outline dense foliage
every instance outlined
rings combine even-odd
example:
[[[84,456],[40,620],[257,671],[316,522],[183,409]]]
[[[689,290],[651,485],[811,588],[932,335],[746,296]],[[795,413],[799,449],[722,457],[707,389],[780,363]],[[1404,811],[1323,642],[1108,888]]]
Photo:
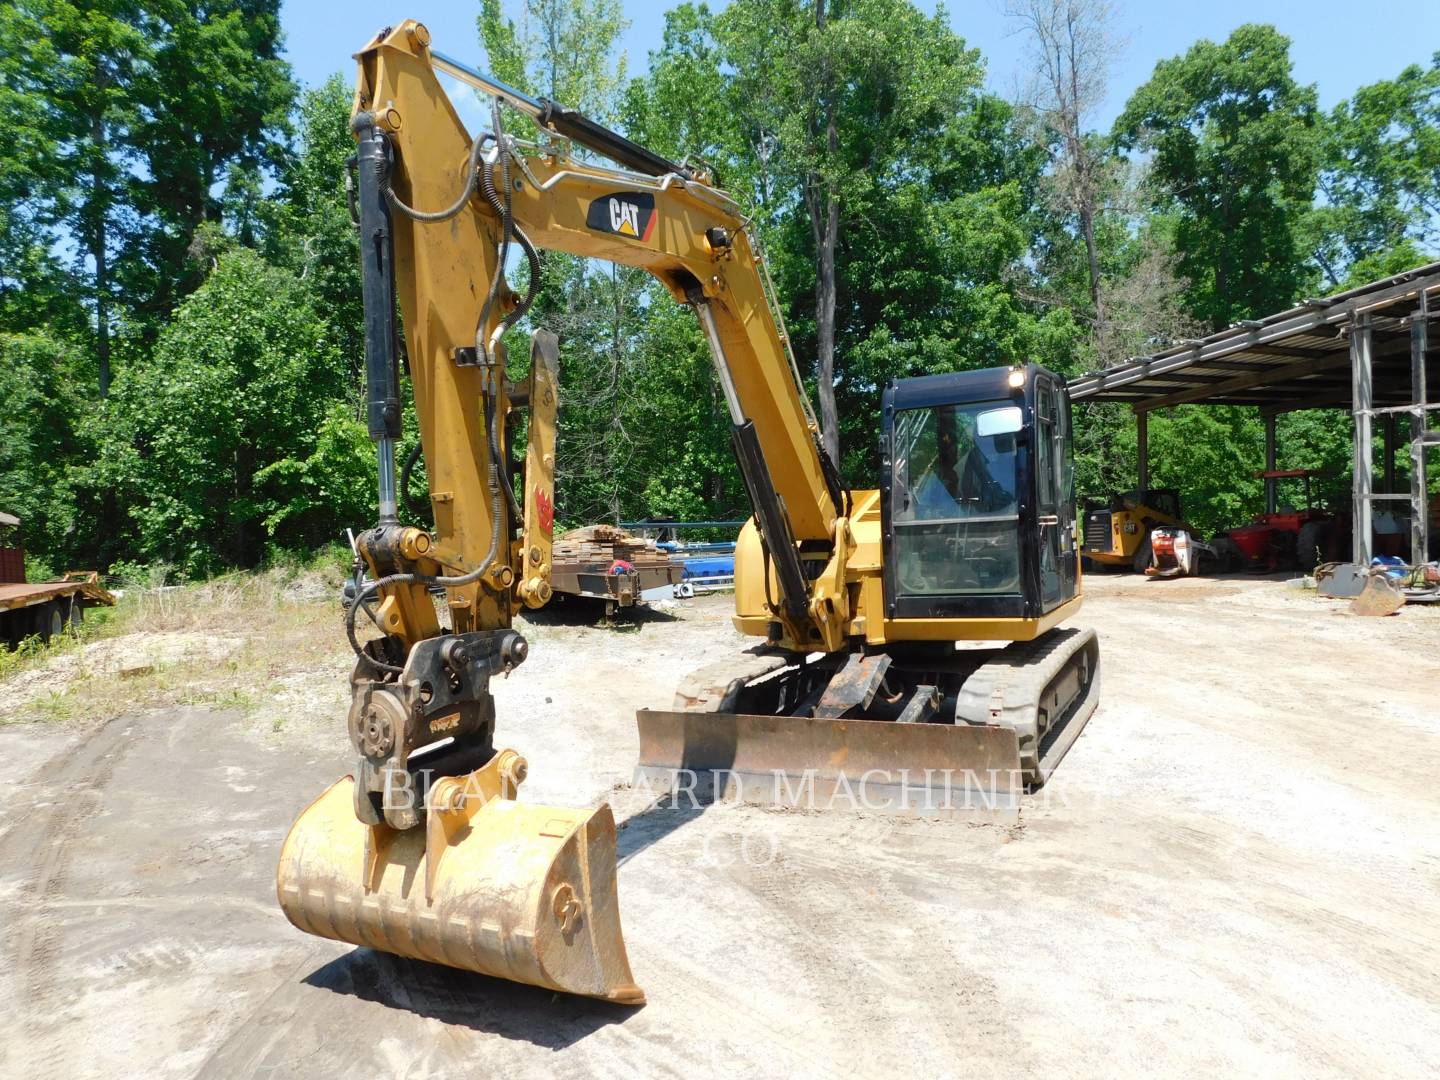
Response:
[[[619,0],[480,0],[475,25],[490,68],[506,81],[576,107],[672,157],[702,161],[745,206],[772,269],[803,371],[849,482],[873,485],[879,391],[891,378],[1033,359],[1070,375],[1422,261],[1440,238],[1440,59],[1356,92],[1327,114],[1293,74],[1287,38],[1273,26],[1248,25],[1159,62],[1107,133],[1090,121],[1119,32],[1105,0],[1012,0],[1018,31],[1034,36],[1037,84],[1011,101],[985,89],[985,58],[957,34],[944,10],[928,15],[909,0],[733,0],[719,13],[685,2],[666,13],[663,44],[636,78],[617,48],[623,21]],[[360,416],[362,357],[356,237],[344,196],[350,90],[339,77],[302,92],[281,58],[277,0],[13,0],[0,7],[0,102],[9,123],[0,176],[0,505],[25,517],[29,546],[55,566],[164,559],[195,575],[330,541],[371,516],[373,456]],[[729,518],[747,511],[729,449],[728,422],[694,318],[642,272],[550,253],[539,298],[510,349],[518,372],[526,355],[522,330],[544,325],[562,338],[558,514],[565,523],[650,517]],[[1262,432],[1254,410],[1181,407],[1151,418],[1153,480],[1182,488],[1195,523],[1214,529],[1257,509]],[[1135,430],[1125,409],[1094,406],[1078,416],[1077,476],[1090,495],[1133,483]],[[1287,465],[1327,468],[1344,491],[1350,422],[1333,412],[1283,418]]]

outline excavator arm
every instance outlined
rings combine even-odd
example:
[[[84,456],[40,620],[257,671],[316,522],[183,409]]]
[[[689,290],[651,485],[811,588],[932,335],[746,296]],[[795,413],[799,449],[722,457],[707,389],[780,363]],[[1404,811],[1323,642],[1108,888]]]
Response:
[[[833,544],[843,497],[834,469],[826,461],[744,217],[737,205],[693,170],[671,163],[565,109],[528,97],[429,50],[425,27],[409,21],[373,41],[361,54],[353,123],[360,143],[359,197],[365,255],[377,280],[367,291],[367,321],[382,322],[395,307],[388,301],[380,238],[388,229],[394,287],[406,329],[410,373],[436,513],[432,559],[454,573],[473,573],[498,533],[508,538],[514,509],[502,495],[502,515],[494,513],[493,469],[504,484],[503,419],[511,408],[503,336],[527,303],[505,281],[502,248],[530,257],[533,290],[540,248],[642,267],[696,313],[711,350],[733,427],[736,451],[775,570],[777,637],[798,646],[818,639],[838,648],[838,632],[824,629],[837,598],[816,592],[817,574],[804,572],[798,551],[825,551]],[[508,626],[511,582],[529,580],[502,543],[491,570],[450,593],[468,615],[455,625]],[[372,435],[381,445],[382,488],[387,467],[384,442],[399,438],[394,424],[381,432],[373,417],[395,399],[395,362],[383,355],[396,339],[381,327],[368,334]],[[459,77],[496,100],[491,129],[471,136],[436,78],[437,69]],[[534,124],[535,139],[521,139],[501,128],[501,102]],[[401,614],[400,636],[410,643],[435,633],[423,614],[412,629]],[[628,168],[606,167],[576,156],[578,148],[620,159]]]
[[[536,331],[526,376],[513,378],[505,337],[529,307],[542,275],[541,248],[642,267],[697,313],[732,420],[734,444],[773,574],[772,638],[796,648],[815,642],[837,649],[846,619],[844,573],[828,555],[843,530],[843,493],[823,451],[743,214],[704,175],[661,158],[567,110],[523,95],[430,51],[426,28],[410,21],[378,36],[360,52],[352,125],[357,142],[353,198],[359,227],[365,321],[368,429],[377,447],[379,520],[355,542],[366,575],[347,611],[347,632],[356,654],[349,727],[358,767],[301,815],[285,844],[277,883],[282,907],[294,923],[311,932],[535,984],[626,1001],[639,1001],[620,936],[615,887],[614,824],[608,809],[577,811],[514,801],[527,767],[518,753],[494,748],[495,711],[488,683],[524,662],[528,645],[511,624],[517,610],[549,599],[558,353],[555,336]],[[402,367],[409,377],[428,477],[433,530],[400,524],[396,460],[402,436]],[[489,127],[472,136],[437,80],[437,68],[472,84],[492,100]],[[530,410],[522,497],[516,498],[510,473],[509,419],[522,408]],[[512,289],[504,273],[511,257],[529,263],[524,295]],[[520,135],[505,130],[502,106],[530,124]],[[580,148],[618,160],[620,168],[580,159]],[[381,633],[361,644],[365,618]]]

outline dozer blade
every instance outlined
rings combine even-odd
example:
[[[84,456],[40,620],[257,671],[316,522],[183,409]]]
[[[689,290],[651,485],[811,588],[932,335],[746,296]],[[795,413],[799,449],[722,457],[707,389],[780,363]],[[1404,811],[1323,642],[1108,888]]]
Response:
[[[640,751],[636,783],[674,794],[677,799],[704,797],[807,810],[857,810],[916,816],[979,816],[1001,821],[1016,817],[1024,782],[1016,733],[1003,727],[891,722],[709,712],[638,711]]]
[[[620,926],[616,880],[616,828],[610,808],[576,809],[524,804],[495,794],[494,765],[506,752],[467,777],[445,778],[431,788],[426,827],[400,831],[358,822],[353,807],[353,777],[342,778],[299,815],[284,842],[277,874],[278,900],[288,919],[300,930],[343,942],[563,992],[638,1006],[645,998],[631,975]]]
[[[640,751],[636,782],[679,798],[726,800],[802,809],[849,809],[919,816],[977,816],[1003,822],[1017,817],[1023,791],[1043,785],[1097,708],[1100,650],[1093,628],[1055,630],[1034,641],[1010,643],[973,671],[956,694],[955,723],[902,722],[698,711],[638,711]],[[821,701],[847,708],[866,706],[886,665],[852,659],[831,680]],[[915,688],[916,709],[902,711],[901,721],[924,717],[939,697],[935,686],[922,685]],[[682,702],[717,700],[691,686],[677,696]],[[776,670],[772,662],[759,675]]]

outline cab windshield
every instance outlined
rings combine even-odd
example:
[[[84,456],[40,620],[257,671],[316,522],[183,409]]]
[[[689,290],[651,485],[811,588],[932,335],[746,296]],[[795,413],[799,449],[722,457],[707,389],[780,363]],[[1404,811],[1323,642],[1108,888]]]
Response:
[[[1023,420],[1021,409],[1009,400],[947,405],[900,411],[895,415],[892,455],[891,515],[899,592],[906,594],[990,594],[1019,592],[1018,516],[1016,456]]]

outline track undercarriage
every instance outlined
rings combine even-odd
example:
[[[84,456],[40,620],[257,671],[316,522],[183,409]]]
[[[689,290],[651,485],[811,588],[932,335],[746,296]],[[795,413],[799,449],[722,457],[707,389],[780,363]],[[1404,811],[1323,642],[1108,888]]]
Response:
[[[951,643],[905,645],[880,652],[855,652],[814,657],[760,649],[697,670],[682,683],[671,711],[643,710],[636,715],[640,733],[639,776],[647,783],[688,790],[699,784],[716,796],[770,805],[870,810],[923,815],[981,812],[1003,815],[1015,812],[1021,792],[1042,786],[1095,711],[1099,687],[1099,646],[1093,629],[1065,629],[1000,648],[959,650]]]

